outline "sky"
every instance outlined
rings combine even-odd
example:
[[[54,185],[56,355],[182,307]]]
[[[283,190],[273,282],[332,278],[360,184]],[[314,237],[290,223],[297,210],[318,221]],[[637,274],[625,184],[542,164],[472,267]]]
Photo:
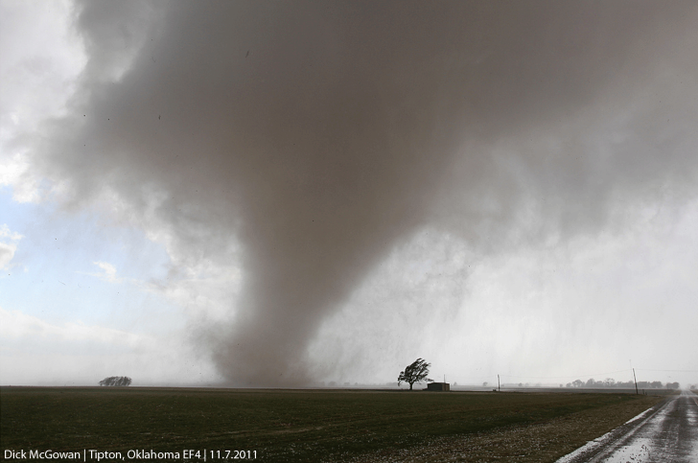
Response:
[[[208,385],[292,387],[328,384],[388,384],[418,356],[432,363],[431,377],[462,385],[490,383],[559,384],[590,379],[641,380],[697,384],[698,268],[698,8],[695,2],[420,2],[54,1],[0,1],[0,384],[95,385],[105,376],[130,375],[134,385]]]

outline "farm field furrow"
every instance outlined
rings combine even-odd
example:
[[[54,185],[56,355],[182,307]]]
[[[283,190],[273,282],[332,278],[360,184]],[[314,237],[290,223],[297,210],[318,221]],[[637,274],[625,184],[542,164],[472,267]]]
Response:
[[[552,461],[612,429],[663,399],[657,397],[620,393],[455,392],[445,393],[369,390],[290,390],[175,388],[67,388],[1,387],[1,449],[71,451],[90,449],[126,453],[132,449],[179,452],[189,449],[207,450],[207,461],[216,461],[217,451],[234,450],[256,451],[256,460],[277,462],[454,461]]]

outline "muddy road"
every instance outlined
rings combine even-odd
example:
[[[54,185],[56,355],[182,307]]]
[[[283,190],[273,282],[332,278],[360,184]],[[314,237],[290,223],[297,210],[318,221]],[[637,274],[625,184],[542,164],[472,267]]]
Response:
[[[610,432],[562,458],[556,463],[585,463],[589,462],[620,463],[631,462],[636,463],[655,462],[698,463],[698,395],[688,391],[681,391],[680,395],[671,396],[666,401],[629,421],[624,425]]]

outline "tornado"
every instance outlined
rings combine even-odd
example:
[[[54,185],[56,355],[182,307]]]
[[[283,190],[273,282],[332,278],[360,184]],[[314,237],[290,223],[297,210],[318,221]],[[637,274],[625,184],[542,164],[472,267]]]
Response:
[[[53,121],[29,142],[35,166],[60,185],[65,207],[81,207],[97,196],[114,198],[133,223],[167,228],[180,272],[205,262],[215,266],[236,262],[242,272],[240,296],[229,302],[227,322],[200,327],[198,341],[227,383],[238,386],[299,386],[313,381],[307,350],[319,329],[395,246],[427,227],[450,231],[479,254],[493,253],[502,246],[594,231],[607,221],[610,202],[649,195],[648,182],[690,186],[698,178],[695,157],[696,89],[697,9],[694,2],[649,2],[497,1],[489,2],[357,1],[209,1],[139,2],[86,1],[75,3],[74,26],[83,38],[88,60],[65,115]],[[613,149],[601,149],[595,141],[615,139]]]

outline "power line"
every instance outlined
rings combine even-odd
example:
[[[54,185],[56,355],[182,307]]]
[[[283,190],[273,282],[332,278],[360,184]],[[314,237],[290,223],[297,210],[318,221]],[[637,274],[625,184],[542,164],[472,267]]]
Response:
[[[607,378],[613,375],[624,373],[632,376],[633,368],[590,374],[581,374],[558,376],[533,376],[515,375],[495,374],[469,375],[465,376],[457,375],[451,376],[458,381],[474,381],[472,380],[488,381],[496,376],[506,379],[510,381],[515,380],[520,380],[516,382],[521,382],[527,380],[568,380],[586,378]],[[639,372],[663,372],[686,373],[698,373],[698,370],[682,370],[660,369],[648,369],[634,368]]]
[[[607,375],[620,373],[627,372],[631,372],[633,369],[624,369],[610,372],[591,374],[582,374],[559,376],[533,376],[511,375],[501,375],[502,377],[513,378],[543,379],[564,379],[568,378],[591,377],[601,377]]]
[[[694,373],[698,373],[698,370],[673,370],[653,369],[643,369],[637,368],[637,371],[650,371],[669,372],[681,372]]]

